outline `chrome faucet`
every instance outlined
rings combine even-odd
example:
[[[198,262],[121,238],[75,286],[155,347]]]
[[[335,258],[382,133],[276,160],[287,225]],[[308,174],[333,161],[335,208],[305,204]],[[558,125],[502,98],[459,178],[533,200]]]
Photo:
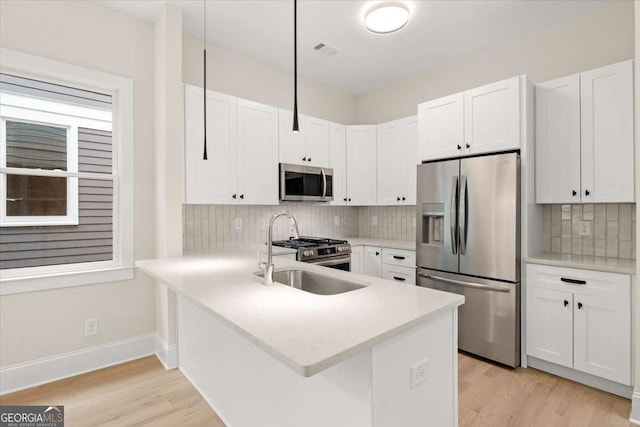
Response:
[[[261,262],[259,265],[264,272],[265,285],[273,285],[273,274],[274,266],[272,261],[272,257],[273,225],[276,219],[281,216],[287,216],[293,225],[294,237],[299,239],[299,231],[297,223],[294,217],[290,215],[287,211],[283,210],[273,215],[269,223],[268,230],[267,253],[267,258],[266,262]]]

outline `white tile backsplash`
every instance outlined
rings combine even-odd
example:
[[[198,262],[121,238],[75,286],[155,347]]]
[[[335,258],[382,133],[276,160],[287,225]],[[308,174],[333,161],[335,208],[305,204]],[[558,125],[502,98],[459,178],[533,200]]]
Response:
[[[301,203],[289,203],[276,206],[199,205],[183,205],[183,245],[185,253],[206,250],[238,250],[266,242],[268,221],[275,212],[285,209],[295,217],[298,223],[301,235],[339,238],[352,237],[363,237],[384,238],[396,240],[415,240],[415,206],[355,207],[339,207]],[[274,240],[287,239],[292,235],[290,222],[285,219],[279,219],[274,228]],[[241,218],[243,230],[235,230],[236,218]],[[373,217],[377,218],[377,224],[373,225]],[[336,217],[339,217],[339,225],[336,224]]]
[[[543,210],[543,243],[545,251],[581,255],[602,256],[632,259],[636,258],[636,243],[635,232],[636,228],[635,213],[636,206],[632,203],[624,204],[585,204],[563,205],[544,205]],[[586,221],[590,223],[592,236],[580,236],[580,221]]]

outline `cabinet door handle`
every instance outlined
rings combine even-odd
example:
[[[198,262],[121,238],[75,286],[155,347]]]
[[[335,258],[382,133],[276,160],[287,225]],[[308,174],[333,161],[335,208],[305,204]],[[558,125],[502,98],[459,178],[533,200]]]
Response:
[[[397,201],[400,201],[402,199],[399,197],[397,197]]]
[[[351,198],[348,198],[349,203],[351,200]]]
[[[400,256],[394,255],[393,258],[399,260],[405,260],[405,257],[404,256]]]
[[[346,196],[343,200],[346,202],[347,200]]]
[[[584,306],[583,305],[580,301],[578,304],[578,309],[580,309]]]
[[[310,156],[307,160],[308,162],[312,162],[310,161],[312,160]]]
[[[574,197],[577,195],[577,191],[575,190],[574,191],[573,189],[572,194]]]
[[[234,193],[232,196],[233,199],[236,199],[237,197],[236,193],[235,195]]]
[[[241,194],[240,197],[240,199],[244,199],[244,194]]]
[[[403,196],[402,199],[402,201],[405,201],[406,199],[407,198]]]
[[[589,190],[585,190],[585,196],[589,196],[590,195],[590,191]]]
[[[470,144],[468,143],[466,143],[466,148],[470,148]]]
[[[377,257],[380,253],[376,251],[375,254]]]
[[[460,150],[462,149],[461,145],[457,145],[457,149]]]
[[[584,280],[573,279],[561,277],[563,278],[559,279],[563,282],[580,285],[586,285],[586,281]]]
[[[564,305],[566,308],[569,304],[569,301],[568,300],[564,300]]]
[[[304,156],[302,160],[304,161],[307,161],[307,158],[305,157]]]
[[[406,279],[402,277],[394,276],[393,275],[393,279],[400,281],[405,281]]]

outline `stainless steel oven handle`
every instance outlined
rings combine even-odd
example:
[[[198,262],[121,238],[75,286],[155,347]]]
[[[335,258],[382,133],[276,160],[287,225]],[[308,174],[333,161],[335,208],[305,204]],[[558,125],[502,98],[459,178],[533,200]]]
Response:
[[[417,273],[421,277],[453,285],[473,288],[491,291],[510,293],[510,289],[505,287],[501,287],[482,284],[473,282],[469,282],[461,281],[423,273]]]
[[[351,259],[350,255],[339,257],[327,259],[315,261],[313,260],[307,261],[308,263],[316,265],[325,266],[330,266],[342,264],[346,263],[350,263]]]
[[[451,248],[453,255],[457,254],[458,249],[457,247],[458,237],[456,232],[457,228],[456,220],[457,216],[457,210],[458,188],[458,176],[454,176],[452,182],[451,195],[450,202],[451,200],[450,213],[450,221],[451,243]]]
[[[323,189],[322,198],[324,199],[326,196],[327,182],[326,175],[324,169],[321,169],[321,174],[323,181]]]

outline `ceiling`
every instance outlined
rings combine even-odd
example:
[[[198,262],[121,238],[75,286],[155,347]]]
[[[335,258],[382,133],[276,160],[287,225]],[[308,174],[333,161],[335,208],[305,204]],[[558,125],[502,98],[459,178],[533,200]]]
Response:
[[[549,27],[604,5],[608,1],[580,0],[510,0],[404,1],[412,12],[409,24],[397,33],[380,35],[368,32],[362,24],[363,11],[375,1],[300,0],[298,4],[298,54],[300,75],[317,80],[350,93],[358,95],[382,88],[395,81],[442,66],[448,63]],[[207,38],[209,42],[288,70],[293,70],[293,0],[207,0]],[[203,33],[203,0],[181,0],[98,0],[103,4],[150,21],[154,20],[164,3],[172,3],[183,10],[183,28],[187,34],[201,38]],[[312,50],[320,42],[328,43],[338,48],[339,52],[331,57]]]

